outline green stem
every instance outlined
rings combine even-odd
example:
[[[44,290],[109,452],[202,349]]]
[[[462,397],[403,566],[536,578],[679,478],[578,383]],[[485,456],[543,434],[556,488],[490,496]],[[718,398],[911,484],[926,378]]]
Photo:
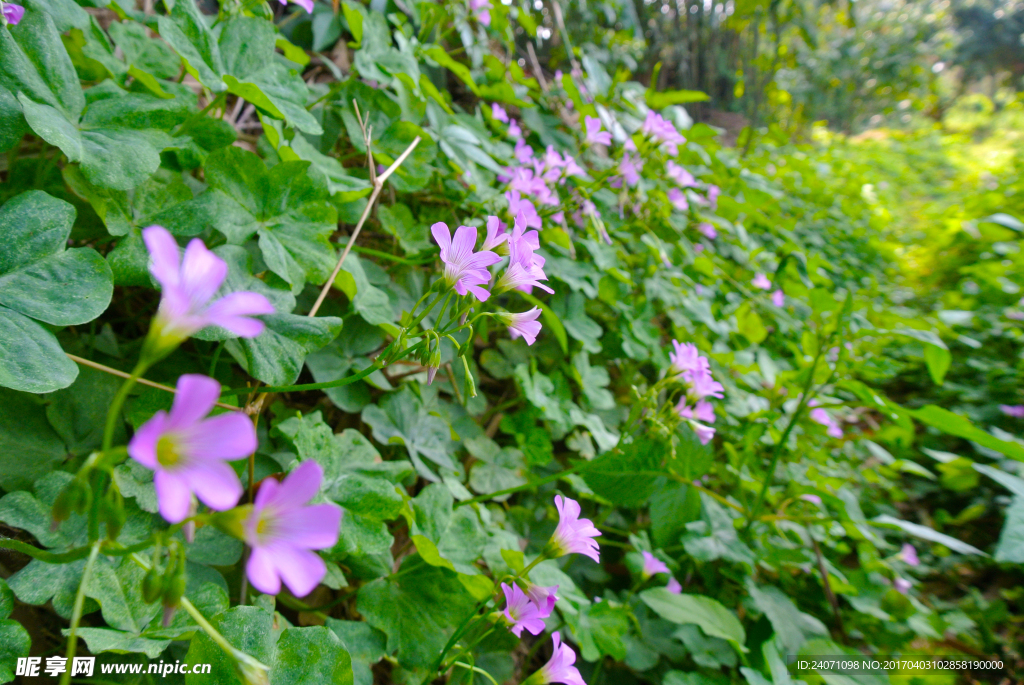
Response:
[[[356,382],[382,368],[376,364],[372,364],[365,369],[356,373],[334,381],[319,383],[304,384],[287,386],[270,386],[261,388],[261,392],[270,393],[296,392],[325,389],[344,386]],[[253,391],[252,387],[230,389],[222,391],[221,396],[231,396],[247,394]]]
[[[66,653],[67,664],[70,665],[73,661],[77,646],[77,632],[82,616],[85,598],[85,590],[100,550],[101,542],[97,541],[92,544],[88,560],[85,566],[75,599],[69,632]],[[69,666],[63,673],[60,680],[60,685],[70,685],[71,670]]]
[[[0,548],[5,549],[10,549],[22,553],[46,563],[57,564],[69,563],[76,560],[84,558],[89,555],[91,546],[84,546],[73,549],[63,553],[54,553],[39,549],[35,547],[20,541],[9,539],[0,539]]]
[[[106,420],[101,451],[106,452],[111,450],[114,434],[121,409],[129,393],[138,379],[150,365],[144,360],[140,360],[136,365],[131,374],[122,384],[109,407]]]
[[[427,259],[415,260],[404,258],[385,252],[369,248],[357,246],[353,246],[352,250],[358,253],[362,253],[403,264],[414,266],[428,264],[433,262],[437,259],[433,257]]]
[[[479,611],[490,599],[490,598],[479,601],[471,613],[454,632],[428,671],[426,676],[421,685],[429,685],[435,679],[437,672],[448,653],[462,636],[477,617]]]
[[[495,685],[498,685],[497,681],[486,671],[478,667],[469,665],[462,662],[456,661],[452,665],[464,668],[476,673],[479,673],[485,676],[489,681]]]

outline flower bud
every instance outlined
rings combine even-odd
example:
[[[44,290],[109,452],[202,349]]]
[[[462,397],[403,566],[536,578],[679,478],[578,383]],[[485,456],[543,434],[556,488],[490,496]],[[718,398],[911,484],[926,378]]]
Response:
[[[112,541],[116,540],[120,533],[126,521],[126,513],[124,509],[122,495],[116,487],[110,487],[100,503],[99,512],[100,521],[105,523],[107,528],[107,538]]]
[[[241,540],[245,540],[245,535],[244,524],[250,515],[253,509],[252,505],[247,504],[235,507],[226,511],[214,513],[209,519],[211,524],[226,534]]]
[[[144,601],[148,604],[154,603],[161,597],[162,591],[162,579],[158,570],[154,565],[146,574],[143,579],[141,588]]]

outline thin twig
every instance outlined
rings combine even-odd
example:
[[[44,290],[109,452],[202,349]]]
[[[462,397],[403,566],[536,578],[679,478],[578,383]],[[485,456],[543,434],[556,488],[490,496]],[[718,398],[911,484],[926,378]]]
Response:
[[[126,379],[130,377],[130,374],[69,353],[66,353],[67,357],[79,364],[113,375]],[[139,378],[135,381],[140,384],[173,393],[177,392],[175,388],[147,380],[143,378]],[[218,402],[215,406],[236,411],[240,410],[240,407],[230,405]]]
[[[818,570],[821,575],[824,588],[827,598],[832,608],[839,632],[843,643],[847,643],[847,639],[837,599],[831,588],[819,545],[809,528],[808,535],[811,540],[816,554]]]
[[[308,316],[315,316],[340,271],[360,232],[373,206],[383,187],[384,183],[408,157],[422,139],[418,135],[400,156],[380,175],[375,178],[372,191],[366,206],[335,267],[322,289]]]
[[[547,91],[549,87],[539,63],[536,53],[533,46],[532,41],[527,41],[527,50],[534,72],[543,91]]]

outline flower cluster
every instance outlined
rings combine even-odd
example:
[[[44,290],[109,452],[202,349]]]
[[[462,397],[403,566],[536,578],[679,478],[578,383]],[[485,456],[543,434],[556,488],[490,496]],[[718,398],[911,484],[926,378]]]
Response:
[[[599,545],[594,538],[602,535],[589,519],[580,519],[581,508],[578,502],[560,495],[555,495],[555,503],[559,516],[559,522],[546,547],[543,554],[549,558],[557,558],[572,553],[578,553],[589,557],[598,563],[600,559]]]
[[[687,421],[698,437],[702,444],[706,444],[714,437],[715,429],[706,424],[714,423],[716,418],[713,406],[703,398],[723,398],[723,386],[712,378],[708,359],[700,354],[695,345],[691,343],[682,344],[673,339],[673,350],[669,354],[671,363],[669,374],[686,386],[686,390],[676,406],[676,411],[680,417]]]
[[[544,631],[545,625],[544,621],[551,613],[557,600],[557,594],[558,586],[546,587],[537,586],[531,584],[528,592],[524,592],[516,583],[510,585],[502,583],[501,588],[506,600],[506,607],[503,613],[504,618],[511,632],[519,638],[524,629],[533,635],[537,635]]]

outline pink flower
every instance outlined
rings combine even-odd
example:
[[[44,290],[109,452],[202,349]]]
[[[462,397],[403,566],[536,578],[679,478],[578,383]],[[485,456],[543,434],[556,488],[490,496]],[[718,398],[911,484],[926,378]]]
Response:
[[[681,594],[682,590],[682,586],[674,577],[670,577],[665,587],[670,593],[675,594]]]
[[[665,145],[666,149],[670,155],[674,156],[678,154],[678,145],[685,143],[686,139],[678,132],[673,124],[652,110],[649,110],[642,126],[640,130],[641,134],[650,136],[658,140]]]
[[[476,227],[459,226],[453,240],[448,226],[444,223],[438,222],[431,227],[431,233],[440,247],[440,257],[445,264],[444,275],[445,282],[463,296],[470,292],[481,302],[486,301],[491,293],[480,286],[489,282],[491,276],[486,268],[501,259],[496,253],[489,251],[474,252],[477,238],[477,231]]]
[[[517,139],[521,139],[522,135],[522,131],[516,119],[512,118],[510,121],[507,131],[509,137]]]
[[[563,72],[560,70],[556,70],[553,76],[553,80],[558,83],[561,84],[561,83],[563,76]]]
[[[587,116],[585,120],[586,135],[585,142],[589,144],[599,144],[607,146],[611,145],[612,139],[611,133],[607,131],[602,131],[602,123],[599,118]]]
[[[773,292],[771,297],[773,305],[780,308],[785,305],[785,299],[783,291],[780,289]]]
[[[329,503],[308,506],[308,502],[319,493],[323,474],[320,465],[314,461],[305,461],[281,482],[268,478],[263,481],[254,501],[253,508],[243,525],[245,541],[253,548],[246,569],[253,587],[267,594],[278,594],[282,580],[296,598],[306,596],[315,589],[326,573],[326,567],[322,559],[313,550],[332,548],[337,543],[342,513],[341,508]]]
[[[535,206],[528,200],[522,198],[520,192],[515,190],[505,192],[505,197],[508,202],[509,213],[518,218],[522,214],[525,227],[540,229],[542,225],[540,217],[536,210]]]
[[[480,251],[493,251],[499,248],[507,242],[508,236],[505,225],[495,216],[488,216],[486,223],[486,236]]]
[[[4,22],[9,25],[17,25],[21,20],[25,11],[23,6],[7,2],[3,2],[2,5],[2,14]]]
[[[503,613],[510,627],[510,631],[517,637],[521,637],[521,633],[525,629],[534,636],[540,634],[545,627],[541,609],[514,583],[510,586],[501,582],[501,587],[506,599],[506,607]]]
[[[694,431],[702,445],[706,445],[713,439],[715,432],[714,428],[695,421],[689,421],[689,425]]]
[[[629,154],[625,153],[618,166],[618,170],[625,181],[630,187],[637,185],[640,179],[639,171],[641,170],[643,165],[642,160],[633,161]]]
[[[707,190],[707,199],[711,209],[713,210],[717,208],[717,200],[720,194],[720,190],[718,186],[714,185],[710,185]]]
[[[563,155],[563,179],[574,176],[579,177],[585,176],[586,174],[583,168],[579,166],[575,159],[567,154]]]
[[[502,106],[497,103],[492,103],[491,107],[492,111],[492,116],[494,120],[505,123],[509,123],[509,119],[508,115],[506,111]]]
[[[670,574],[670,571],[666,564],[651,553],[647,551],[642,551],[643,560],[642,575],[645,580],[650,578],[660,573]]]
[[[294,4],[298,5],[307,11],[307,13],[311,14],[313,10],[314,5],[313,0],[289,0]],[[287,0],[279,0],[282,5],[287,5]]]
[[[675,209],[681,212],[684,212],[688,210],[689,206],[688,202],[684,193],[676,188],[671,188],[667,194],[669,200]]]
[[[809,414],[809,418],[813,421],[819,424],[827,427],[827,433],[829,436],[837,439],[843,437],[843,432],[833,417],[823,408],[814,408]]]
[[[527,164],[532,160],[534,152],[532,147],[525,143],[525,139],[521,138],[517,140],[514,151],[514,155],[517,161],[521,164]]]
[[[680,186],[684,188],[696,186],[696,180],[693,175],[684,168],[673,161],[669,160],[666,165],[666,171],[669,178],[675,181]]]
[[[822,505],[822,500],[820,496],[812,494],[801,494],[799,499],[813,503],[818,505]]]
[[[542,324],[537,319],[543,311],[539,308],[535,307],[525,312],[517,313],[512,313],[504,312],[497,315],[504,325],[508,327],[510,337],[517,340],[521,335],[525,339],[528,345],[533,345],[542,328]]]
[[[912,585],[911,581],[905,579],[900,577],[897,577],[894,582],[894,586],[897,591],[905,596],[907,594]]]
[[[559,586],[557,585],[546,587],[537,585],[530,583],[526,593],[530,599],[538,608],[542,614],[539,618],[547,618],[551,613],[558,598],[557,593]]]
[[[253,423],[243,412],[232,412],[206,418],[217,402],[221,389],[219,382],[205,376],[187,374],[179,377],[171,412],[159,411],[136,431],[127,448],[130,457],[154,472],[154,480],[160,514],[171,523],[179,523],[188,516],[193,494],[212,509],[222,511],[232,508],[241,497],[242,487],[234,470],[224,462],[244,457],[256,451],[257,439]]]
[[[1005,415],[1016,418],[1024,418],[1024,405],[999,405],[999,408]]]
[[[920,563],[915,547],[909,543],[905,543],[901,549],[900,556],[903,561],[909,565],[915,567],[919,565]]]
[[[564,226],[566,222],[564,211],[560,211],[550,216],[553,221]]]
[[[753,287],[764,290],[769,290],[771,287],[771,281],[762,273],[757,273],[754,279],[752,279],[751,284]]]
[[[556,558],[572,553],[584,554],[599,563],[599,546],[594,538],[601,535],[600,531],[595,528],[590,520],[579,518],[581,509],[577,501],[559,495],[555,495],[555,504],[559,514],[559,522],[546,547],[545,554],[550,558]]]
[[[508,241],[510,256],[510,261],[506,270],[496,283],[495,287],[498,292],[504,292],[508,290],[538,287],[549,293],[554,293],[553,289],[539,282],[548,279],[542,268],[545,262],[544,258],[534,253],[535,249],[540,246],[536,231],[523,232],[522,214],[517,219],[512,236]]]
[[[677,340],[673,339],[672,344],[674,349],[669,355],[671,365],[670,372],[679,373],[684,373],[690,371],[697,370],[707,363],[706,359],[701,356],[697,347],[692,343],[685,343],[681,344]]]
[[[274,313],[274,308],[263,295],[251,292],[235,292],[210,302],[227,276],[227,264],[207,248],[199,238],[190,241],[182,258],[175,238],[161,226],[151,226],[142,230],[143,239],[151,257],[149,270],[162,287],[160,304],[154,323],[154,331],[159,337],[157,344],[164,348],[175,346],[200,329],[213,325],[222,327],[241,337],[251,338],[259,336],[264,330],[264,322],[248,317]]]
[[[701,400],[697,402],[693,408],[687,406],[687,398],[683,397],[677,405],[677,411],[682,418],[687,419],[693,419],[707,423],[714,423],[716,419],[713,406],[708,402]]]
[[[561,683],[565,685],[587,685],[574,665],[576,658],[575,652],[567,645],[561,642],[560,633],[556,631],[552,633],[553,647],[553,654],[549,661],[540,669],[524,681],[522,685],[545,685],[549,683]]]
[[[479,23],[485,26],[489,26],[491,22],[491,19],[489,10],[491,6],[490,0],[469,0],[469,5],[470,9],[474,14]]]
[[[687,397],[694,401],[707,397],[711,397],[721,399],[724,389],[721,384],[713,380],[709,369],[705,366],[696,370],[687,372],[683,374],[684,380],[689,381],[690,387],[687,393]],[[702,358],[705,365],[707,360]]]
[[[704,236],[710,240],[714,240],[717,236],[717,232],[713,225],[709,223],[702,223],[698,224],[697,228]]]

